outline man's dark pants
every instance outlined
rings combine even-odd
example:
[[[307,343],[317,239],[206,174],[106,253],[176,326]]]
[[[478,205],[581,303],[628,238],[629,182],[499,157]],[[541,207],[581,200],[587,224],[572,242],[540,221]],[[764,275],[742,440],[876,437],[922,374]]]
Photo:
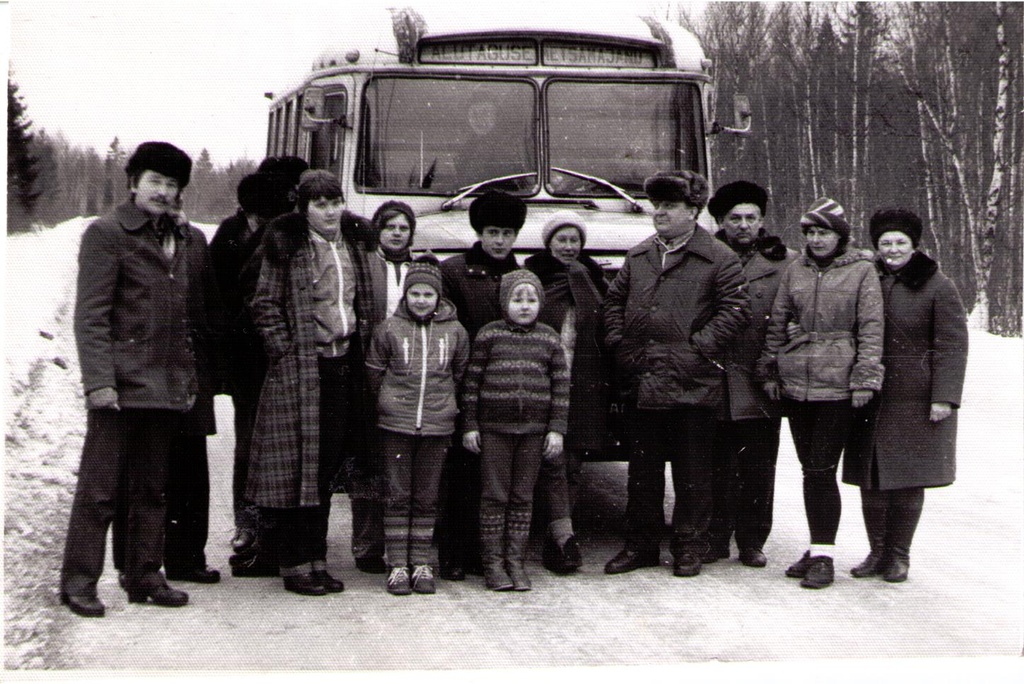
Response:
[[[164,557],[165,494],[169,451],[172,439],[178,433],[181,414],[170,410],[150,409],[88,410],[86,435],[66,541],[61,580],[62,591],[69,595],[95,596],[97,582],[104,567],[106,536],[117,510],[118,500],[123,499],[127,505],[124,564],[128,588],[148,588],[162,585],[164,581],[160,571]]]
[[[713,469],[713,512],[709,532],[709,540],[713,548],[727,549],[734,531],[738,549],[762,549],[772,528],[776,464],[780,440],[781,418],[759,420],[725,421],[719,423],[716,433]]]
[[[684,552],[702,556],[707,550],[707,532],[712,510],[712,493],[711,458],[716,422],[714,409],[685,406],[662,410],[634,409],[629,417],[629,448],[627,522],[627,548],[639,551],[658,548],[665,528],[664,515],[665,461],[671,462],[675,499],[672,526],[671,552],[677,560]]]

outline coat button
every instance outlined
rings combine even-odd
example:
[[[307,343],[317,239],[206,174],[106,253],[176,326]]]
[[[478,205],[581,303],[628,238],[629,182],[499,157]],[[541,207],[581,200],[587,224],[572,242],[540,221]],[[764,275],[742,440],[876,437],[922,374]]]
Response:
[[[653,305],[652,307],[651,305],[650,311],[653,313],[657,311],[658,310],[658,306],[657,305]]]

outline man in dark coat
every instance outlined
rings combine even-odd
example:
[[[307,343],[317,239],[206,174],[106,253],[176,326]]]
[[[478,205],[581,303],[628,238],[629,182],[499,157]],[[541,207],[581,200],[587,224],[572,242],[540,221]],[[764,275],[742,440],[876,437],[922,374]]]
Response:
[[[160,569],[164,559],[165,495],[170,444],[179,430],[181,414],[193,408],[199,389],[191,332],[189,301],[191,266],[202,258],[193,256],[196,251],[205,252],[205,238],[195,227],[178,225],[171,217],[178,209],[181,190],[190,182],[191,160],[183,151],[165,142],[142,143],[129,160],[126,169],[131,199],[87,227],[81,241],[75,316],[75,330],[88,412],[87,430],[65,547],[60,598],[77,615],[100,618],[106,611],[95,590],[104,565],[106,535],[121,498],[126,502],[125,586],[130,602],[176,607],[187,604],[188,594],[168,587]]]
[[[350,434],[351,424],[360,422],[353,400],[361,391],[362,350],[366,348],[373,295],[368,273],[365,237],[372,233],[366,221],[344,209],[344,198],[337,178],[323,169],[304,172],[298,187],[298,212],[279,217],[269,224],[261,248],[263,256],[256,290],[250,302],[253,320],[262,337],[269,366],[260,397],[251,450],[246,497],[260,507],[260,515],[272,518],[277,558],[286,591],[316,596],[342,591],[345,585],[326,572],[327,528],[331,504],[331,486],[345,452],[360,445]]]
[[[717,418],[723,399],[722,362],[729,346],[749,323],[750,305],[740,261],[734,252],[696,225],[696,219],[708,198],[707,180],[693,171],[661,172],[645,181],[645,190],[654,207],[655,234],[630,250],[605,299],[606,344],[616,355],[619,388],[626,405],[629,440],[627,535],[625,548],[605,565],[605,573],[615,574],[660,564],[660,542],[663,531],[664,462],[671,461],[675,494],[672,548],[675,576],[687,577],[699,574],[707,545],[706,535],[711,515],[711,454]]]
[[[266,362],[261,339],[252,321],[246,302],[254,292],[261,260],[258,250],[267,224],[271,219],[291,211],[294,205],[294,193],[301,173],[309,167],[304,160],[296,157],[269,157],[261,163],[258,171],[242,179],[237,190],[238,212],[221,223],[210,245],[211,256],[224,301],[229,325],[226,354],[230,360],[226,391],[231,395],[234,408],[235,450],[232,488],[235,529],[232,545],[234,555],[229,559],[233,575],[239,577],[276,576],[278,569],[269,544],[265,521],[260,521],[257,507],[244,497],[256,409],[266,370]]]
[[[456,306],[459,321],[466,329],[472,342],[480,328],[489,322],[503,318],[498,295],[501,277],[519,267],[511,249],[526,218],[527,208],[522,199],[500,191],[487,191],[471,203],[469,212],[470,224],[480,238],[467,252],[446,259],[441,265],[445,297]],[[440,574],[445,579],[458,581],[464,579],[466,569],[482,575],[479,557],[479,506],[481,490],[479,456],[455,445],[449,452],[442,477],[441,513],[437,528]]]
[[[726,378],[725,409],[717,426],[712,470],[713,484],[713,509],[709,532],[710,549],[702,559],[705,564],[730,556],[730,542],[734,532],[741,562],[748,567],[763,567],[768,563],[762,549],[772,527],[775,471],[780,438],[781,414],[777,402],[771,401],[755,378],[756,363],[761,353],[772,306],[782,273],[798,253],[787,248],[779,238],[768,234],[763,225],[769,196],[762,187],[747,181],[738,181],[720,187],[708,204],[708,210],[721,227],[715,237],[731,248],[741,260],[750,296],[752,320],[723,357]]]

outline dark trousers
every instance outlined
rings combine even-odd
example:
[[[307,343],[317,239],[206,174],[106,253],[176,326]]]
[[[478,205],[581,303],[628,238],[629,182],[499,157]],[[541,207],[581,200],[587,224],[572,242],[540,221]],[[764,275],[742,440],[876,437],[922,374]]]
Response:
[[[161,585],[164,581],[160,571],[164,556],[165,496],[168,458],[171,442],[178,431],[181,414],[173,411],[152,409],[88,410],[87,428],[76,491],[71,511],[61,576],[61,590],[70,595],[93,596],[104,565],[107,532],[117,512],[118,500],[124,500],[126,507],[124,566],[128,588],[147,588]]]
[[[788,418],[794,443],[803,473],[803,495],[812,544],[834,544],[841,516],[841,501],[837,480],[837,469],[848,436],[853,413],[850,400],[806,402],[784,399],[784,411]]]
[[[634,409],[629,417],[629,447],[627,521],[627,548],[640,550],[659,547],[664,528],[665,461],[671,462],[675,499],[673,515],[671,553],[677,558],[685,552],[702,556],[707,550],[706,538],[712,510],[712,490],[711,457],[716,425],[715,410],[695,407],[680,407],[666,410],[650,410]]]
[[[474,567],[479,564],[480,549],[479,526],[481,486],[480,457],[457,445],[448,450],[442,474],[441,491],[441,514],[438,521],[436,537],[441,566],[453,565]]]
[[[720,421],[716,430],[712,471],[713,510],[709,530],[709,541],[713,547],[727,549],[734,532],[739,550],[763,548],[772,527],[775,472],[780,439],[781,418],[760,420]]]
[[[542,460],[535,491],[535,500],[549,523],[556,520],[572,517],[582,469],[580,453],[576,451],[565,450],[560,456],[552,460]]]
[[[310,571],[312,562],[326,562],[328,526],[331,504],[331,486],[340,465],[347,421],[350,414],[353,371],[349,357],[319,359],[320,404],[319,417],[319,443],[318,482],[320,502],[318,506],[288,508],[260,508],[261,520],[265,515],[273,531],[272,536],[282,570],[292,570],[291,574]]]
[[[446,450],[451,440],[448,436],[416,436],[381,430],[381,455],[387,478],[387,490],[383,522],[387,561],[393,567],[432,564],[431,544],[437,513],[438,491]]]
[[[533,494],[543,458],[544,434],[508,434],[489,432],[481,432],[482,453],[480,457],[481,465],[481,491],[480,510],[481,516],[505,515],[506,509],[525,516],[528,524],[532,508]]]
[[[209,476],[206,436],[183,436],[173,440],[168,467],[166,533],[164,560],[165,570],[169,572],[182,572],[194,569],[206,569],[205,547],[208,539],[209,517]]]
[[[248,477],[250,451],[259,397],[258,390],[255,395],[245,392],[237,391],[232,397],[234,409],[234,420],[235,442],[232,487],[234,520],[236,528],[258,533],[259,524],[258,507],[245,499],[245,490]]]

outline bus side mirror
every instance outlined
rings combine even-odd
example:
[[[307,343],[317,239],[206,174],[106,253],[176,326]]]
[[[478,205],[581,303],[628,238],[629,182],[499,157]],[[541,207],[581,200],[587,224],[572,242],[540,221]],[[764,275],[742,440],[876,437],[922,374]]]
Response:
[[[307,131],[314,131],[326,124],[336,124],[346,128],[346,118],[344,114],[332,117],[325,109],[325,96],[324,89],[319,87],[309,87],[303,93],[303,100],[300,127]]]
[[[710,134],[727,133],[743,136],[748,136],[751,131],[752,114],[749,99],[746,95],[736,94],[733,102],[735,127],[729,127],[723,126],[717,121],[713,122]]]

